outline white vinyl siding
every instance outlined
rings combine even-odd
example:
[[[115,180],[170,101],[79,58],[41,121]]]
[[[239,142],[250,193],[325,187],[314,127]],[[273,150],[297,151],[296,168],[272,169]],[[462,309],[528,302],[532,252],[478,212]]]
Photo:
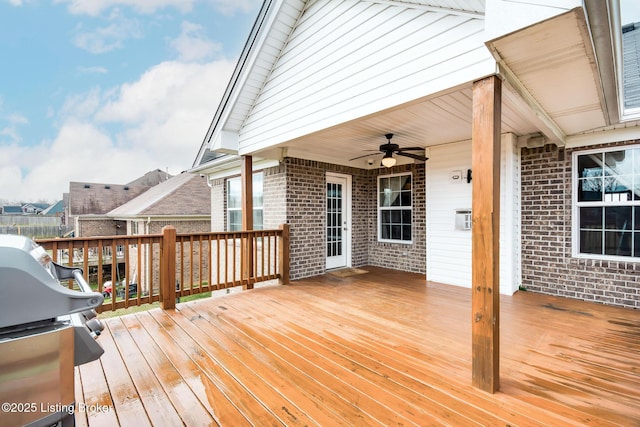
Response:
[[[427,174],[427,280],[471,288],[472,255],[471,250],[471,231],[455,230],[455,214],[457,210],[472,209],[472,183],[466,183],[466,171],[471,168],[472,142],[461,142],[430,148],[428,153]],[[520,189],[519,157],[515,139],[511,134],[502,136],[501,164],[500,225],[500,293],[511,294],[517,290],[520,283]],[[453,171],[460,171],[463,177],[462,182],[452,183],[451,176]]]
[[[460,171],[465,179],[467,170],[471,168],[471,142],[463,142],[430,148],[428,155],[426,184],[427,192],[427,280],[432,281],[466,287],[471,287],[471,231],[455,230],[455,216],[456,210],[465,209],[471,210],[472,192],[472,185],[467,183],[464,178],[458,183],[451,183],[451,175],[453,171]]]
[[[240,153],[256,150],[423,97],[460,84],[494,71],[493,60],[482,42],[483,20],[383,3],[327,0],[312,3],[301,19],[274,67],[240,133]],[[373,37],[383,26],[386,33],[384,37]]]

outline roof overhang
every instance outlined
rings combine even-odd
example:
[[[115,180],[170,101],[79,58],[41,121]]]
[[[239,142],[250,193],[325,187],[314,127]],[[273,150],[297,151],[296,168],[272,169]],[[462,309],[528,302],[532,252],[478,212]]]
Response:
[[[189,170],[190,173],[196,173],[206,175],[208,176],[209,182],[216,179],[227,177],[239,174],[241,168],[242,160],[241,156],[229,154],[218,158],[212,161]],[[267,159],[256,157],[252,157],[252,166],[253,170],[260,170],[271,167],[278,166],[282,158],[282,154],[278,154],[275,158]],[[280,153],[283,150],[278,150]]]
[[[533,111],[541,124],[541,129],[548,141],[563,146],[568,136],[607,126],[618,121],[617,103],[611,101],[611,87],[604,85],[598,67],[598,63],[584,9],[579,7],[562,14],[492,40],[486,43],[497,62],[504,81]],[[594,15],[601,13],[594,10]],[[602,62],[606,59],[601,54]]]

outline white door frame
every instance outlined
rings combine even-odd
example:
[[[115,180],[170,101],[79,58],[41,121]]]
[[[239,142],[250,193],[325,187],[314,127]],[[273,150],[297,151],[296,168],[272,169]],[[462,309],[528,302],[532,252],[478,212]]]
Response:
[[[329,269],[345,267],[350,267],[352,262],[352,176],[350,175],[336,173],[330,172],[326,172],[326,182],[342,184],[343,188],[342,196],[343,200],[343,246],[343,257],[326,257],[326,268]],[[325,207],[325,243],[327,240],[327,233],[326,214],[327,210]],[[326,199],[326,186],[325,184],[325,201]]]

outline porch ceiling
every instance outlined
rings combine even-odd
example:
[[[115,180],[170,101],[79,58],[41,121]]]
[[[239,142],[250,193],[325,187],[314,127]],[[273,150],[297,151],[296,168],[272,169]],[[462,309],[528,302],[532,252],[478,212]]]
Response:
[[[472,101],[472,82],[452,90],[425,99],[384,111],[328,129],[283,143],[278,147],[285,148],[287,156],[327,162],[362,168],[379,168],[382,155],[377,152],[379,145],[386,142],[384,135],[389,132],[394,134],[393,141],[402,147],[413,146],[427,147],[471,139]],[[502,132],[522,136],[540,132],[540,124],[538,119],[513,90],[506,88],[503,92],[502,123]],[[414,163],[411,159],[398,157],[398,164]],[[351,161],[349,159],[364,155],[370,152],[371,156]],[[276,153],[256,153],[257,156],[270,157]],[[371,167],[367,162],[370,158],[375,160]]]
[[[573,135],[609,125],[607,117],[609,116],[596,63],[594,50],[589,34],[583,8],[577,8],[563,14],[491,41],[487,43],[501,69],[501,73],[509,85],[519,92],[536,114],[542,117],[550,126],[550,131],[545,132],[547,137],[554,142],[564,143],[565,136]]]

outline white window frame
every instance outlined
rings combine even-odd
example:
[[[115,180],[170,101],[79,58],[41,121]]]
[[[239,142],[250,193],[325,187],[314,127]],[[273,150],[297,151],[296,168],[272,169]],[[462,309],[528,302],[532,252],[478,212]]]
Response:
[[[404,244],[408,245],[412,244],[415,230],[414,223],[414,210],[413,205],[414,197],[414,180],[413,175],[410,171],[405,173],[401,173],[382,175],[378,175],[377,179],[376,204],[377,208],[377,238],[378,242],[389,243]],[[403,176],[411,176],[411,206],[386,207],[380,206],[381,179],[385,178],[400,177]],[[389,210],[387,211],[398,210],[406,210],[410,208],[411,214],[411,240],[383,239],[382,236],[382,211]]]
[[[580,252],[580,207],[603,207],[626,206],[634,206],[640,209],[640,200],[620,201],[608,200],[598,201],[578,201],[579,184],[578,169],[578,157],[582,155],[587,155],[597,153],[604,153],[616,151],[627,150],[640,149],[640,145],[626,145],[620,146],[578,151],[572,152],[572,237],[572,256],[576,258],[587,259],[597,259],[613,261],[636,262],[640,262],[640,257],[615,255],[603,255]]]
[[[254,192],[253,196],[254,200],[253,206],[254,216],[256,211],[261,211],[263,220],[262,224],[254,224],[254,230],[262,230],[264,227],[264,176],[262,171],[252,173],[253,187]],[[240,231],[238,230],[231,230],[231,225],[229,211],[242,211],[242,206],[235,208],[229,208],[229,204],[230,186],[232,182],[240,182],[241,176],[235,176],[237,177],[228,178],[226,181],[225,195],[226,199],[226,220],[225,229],[228,231]],[[256,204],[256,188],[260,188],[262,193],[260,198],[262,201],[261,205]],[[256,176],[260,176],[262,179],[262,185],[258,187],[255,180]]]

